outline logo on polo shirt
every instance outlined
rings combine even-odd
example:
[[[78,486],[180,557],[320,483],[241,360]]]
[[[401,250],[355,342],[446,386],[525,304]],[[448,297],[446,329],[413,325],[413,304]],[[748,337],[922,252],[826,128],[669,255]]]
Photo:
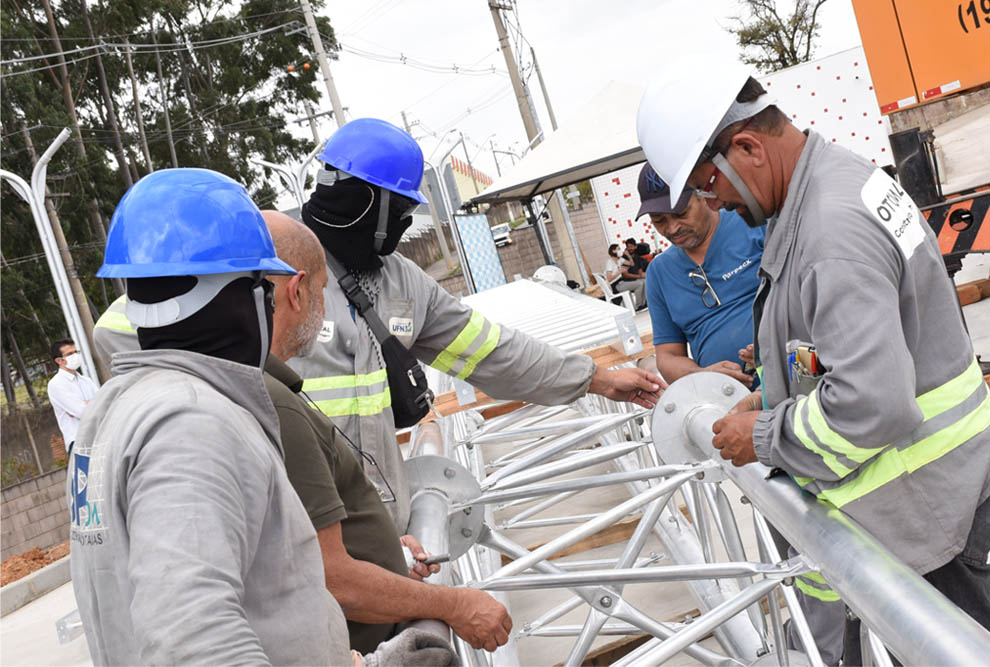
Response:
[[[752,259],[748,258],[737,267],[728,272],[724,273],[721,277],[724,282],[729,279],[747,267],[752,264]]]

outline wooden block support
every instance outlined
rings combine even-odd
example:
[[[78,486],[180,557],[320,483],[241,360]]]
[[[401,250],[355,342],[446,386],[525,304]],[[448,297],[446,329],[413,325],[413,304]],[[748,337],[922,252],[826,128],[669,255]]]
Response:
[[[990,278],[964,283],[956,287],[960,302],[963,306],[975,303],[985,298],[990,298]]]

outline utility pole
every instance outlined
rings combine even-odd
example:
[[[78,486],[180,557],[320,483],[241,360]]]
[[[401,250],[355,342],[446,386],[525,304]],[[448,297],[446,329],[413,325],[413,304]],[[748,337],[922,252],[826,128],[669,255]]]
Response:
[[[152,28],[151,33],[153,46],[155,47],[155,53],[156,67],[162,104],[164,112],[167,139],[170,151],[171,162],[173,168],[178,168],[178,162],[174,144],[170,119],[168,95],[162,70],[161,59],[158,47],[156,32],[154,22],[152,22]]]
[[[310,102],[306,99],[305,104],[305,108],[311,131],[313,138],[315,144],[320,144],[321,139],[315,119],[314,111]]]
[[[497,157],[497,152],[495,149],[493,139],[490,139],[490,149],[492,153],[495,164],[498,177],[501,177],[501,173],[500,168]]]
[[[535,51],[532,46],[530,48],[535,70],[543,95],[545,103],[553,131],[556,131],[558,126],[555,117],[550,101],[547,90],[538,62],[535,55]]]
[[[324,80],[338,127],[344,126],[345,121],[343,108],[333,80],[329,64],[315,20],[309,0],[301,0],[301,6],[304,14],[307,27],[316,52],[318,61]]]
[[[99,85],[106,111],[107,121],[114,138],[114,152],[125,188],[130,188],[133,184],[133,180],[122,143],[119,128],[116,117],[115,109],[108,85],[102,59],[102,46],[96,52],[96,60]],[[80,0],[80,6],[84,24],[90,43],[98,47],[90,22],[86,0]]]
[[[86,151],[80,128],[66,63],[54,16],[51,7],[50,0],[42,0],[49,25],[49,30],[54,47],[57,53],[58,69],[61,79],[63,96],[75,133],[75,142],[76,152],[81,164],[86,162]],[[106,244],[106,231],[95,197],[87,197],[88,201],[87,205],[89,209],[91,230],[102,244]],[[123,282],[119,279],[115,278],[112,283],[118,295],[124,295]]]
[[[539,144],[542,138],[530,99],[529,91],[522,80],[517,66],[501,11],[509,7],[494,0],[489,0],[489,7],[492,15],[499,41],[513,88],[528,140],[534,147]],[[578,256],[578,247],[560,204],[561,197],[550,197],[549,210],[562,250],[564,270],[568,277],[584,283],[589,282],[580,267]]]
[[[427,200],[430,213],[439,241],[444,259],[449,269],[453,269],[456,265],[453,259],[443,231],[442,224],[440,221],[432,194],[429,187],[425,187],[420,189]],[[405,130],[411,135],[411,126],[407,118],[404,109],[401,114]],[[434,174],[438,180],[443,177],[434,169]],[[451,220],[451,226],[453,227],[455,221]]]
[[[44,197],[44,205],[68,281],[72,296],[84,334],[87,338],[87,348],[92,348],[94,322],[89,303],[75,269],[74,262],[56,211],[52,203],[48,189],[45,184]],[[21,129],[32,165],[36,165],[38,160],[31,138],[26,126],[22,120]],[[99,360],[94,358],[93,360],[96,365],[96,372],[100,381],[106,381],[110,376],[109,371],[103,366]],[[52,279],[59,280],[54,275]]]
[[[463,134],[463,132],[459,132],[460,138],[460,142],[464,151],[469,171],[473,184],[476,197],[480,192],[475,173]]]
[[[143,115],[138,88],[132,64],[132,60],[131,47],[129,43],[129,39],[125,37],[125,56],[126,64],[132,87],[132,93],[135,106],[135,110],[143,154],[146,161],[146,166],[149,172],[153,172],[154,170],[146,137],[143,120]]]

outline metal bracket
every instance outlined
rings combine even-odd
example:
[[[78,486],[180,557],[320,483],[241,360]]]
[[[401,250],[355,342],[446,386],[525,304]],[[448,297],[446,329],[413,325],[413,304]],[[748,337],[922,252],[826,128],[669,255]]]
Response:
[[[480,486],[471,472],[465,467],[446,457],[431,455],[421,455],[406,460],[405,464],[409,485],[410,497],[414,497],[418,492],[426,490],[439,492],[447,498],[450,511],[447,518],[449,535],[449,551],[451,560],[458,558],[469,550],[479,540],[484,519],[484,505],[480,503],[467,505],[471,500],[478,498],[481,494]],[[454,511],[454,505],[463,505]]]
[[[724,414],[750,392],[741,383],[725,375],[712,372],[700,372],[687,375],[672,383],[662,396],[653,413],[652,430],[656,451],[663,461],[670,464],[703,462],[719,456],[714,448],[702,449],[691,442],[685,429],[688,415],[693,411],[709,409]],[[719,467],[705,471],[704,482],[720,482],[725,477]]]

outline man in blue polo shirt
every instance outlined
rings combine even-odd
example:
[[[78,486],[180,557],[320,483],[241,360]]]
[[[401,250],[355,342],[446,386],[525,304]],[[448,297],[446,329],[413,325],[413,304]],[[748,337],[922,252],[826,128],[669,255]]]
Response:
[[[752,305],[759,285],[758,271],[764,246],[765,227],[750,228],[736,212],[711,209],[704,199],[691,191],[685,191],[676,202],[671,202],[667,185],[647,163],[641,171],[638,185],[641,203],[637,217],[648,214],[657,231],[675,246],[654,259],[647,272],[646,291],[652,323],[658,370],[668,382],[701,370],[720,372],[755,388],[759,384],[750,373],[745,372],[740,354],[753,343]]]

